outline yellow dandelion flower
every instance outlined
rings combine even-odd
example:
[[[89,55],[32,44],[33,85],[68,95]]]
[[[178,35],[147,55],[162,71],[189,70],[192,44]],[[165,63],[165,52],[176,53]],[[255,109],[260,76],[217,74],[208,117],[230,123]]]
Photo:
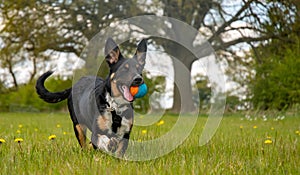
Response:
[[[5,139],[0,138],[0,144],[7,142],[5,140]]]
[[[24,141],[22,138],[16,138],[14,141],[18,143],[20,143]]]
[[[157,124],[157,126],[163,125],[164,124],[164,120],[160,120]]]
[[[274,127],[271,127],[271,130],[274,130]]]
[[[243,126],[241,124],[240,129],[243,129]]]
[[[258,127],[256,125],[252,127],[255,129]]]
[[[18,127],[21,128],[24,126],[21,124],[19,124]]]
[[[142,134],[146,134],[147,132],[147,130],[142,130]]]
[[[22,132],[19,130],[17,130],[16,133],[19,134]]]
[[[63,132],[63,135],[67,135],[67,132]]]
[[[267,140],[266,139],[264,143],[267,144],[271,144],[272,142],[272,140],[268,139]]]
[[[50,140],[52,140],[56,139],[56,135],[51,135],[47,138]]]
[[[59,128],[62,126],[59,124],[57,124],[56,127]]]
[[[294,132],[297,134],[300,134],[300,131],[298,130]]]
[[[36,132],[39,130],[36,128],[33,130]]]

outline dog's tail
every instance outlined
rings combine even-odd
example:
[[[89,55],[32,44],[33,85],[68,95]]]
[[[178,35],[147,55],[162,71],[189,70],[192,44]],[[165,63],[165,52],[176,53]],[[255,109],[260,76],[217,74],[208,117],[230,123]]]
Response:
[[[36,83],[36,91],[40,98],[49,103],[57,103],[64,100],[69,97],[69,96],[71,92],[71,88],[65,90],[60,92],[50,92],[45,88],[44,83],[47,78],[52,74],[53,74],[53,71],[49,71],[43,74],[43,75],[39,77]]]

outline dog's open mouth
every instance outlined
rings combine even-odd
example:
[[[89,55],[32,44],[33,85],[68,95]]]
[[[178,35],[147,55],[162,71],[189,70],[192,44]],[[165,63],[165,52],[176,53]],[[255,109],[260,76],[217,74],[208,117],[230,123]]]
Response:
[[[129,87],[125,85],[121,85],[121,88],[118,89],[120,89],[123,96],[127,101],[131,102],[135,99],[134,98],[130,92],[130,91]]]

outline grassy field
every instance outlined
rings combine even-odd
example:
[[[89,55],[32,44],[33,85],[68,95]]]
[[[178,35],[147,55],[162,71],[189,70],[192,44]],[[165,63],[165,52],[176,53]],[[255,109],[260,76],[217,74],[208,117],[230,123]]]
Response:
[[[153,160],[136,162],[121,160],[98,151],[81,150],[73,133],[72,124],[67,114],[55,113],[0,113],[0,139],[6,140],[0,146],[0,174],[113,174],[300,174],[300,145],[299,141],[300,137],[300,116],[296,117],[270,117],[265,119],[259,116],[253,117],[237,116],[225,116],[212,140],[204,146],[199,147],[198,144],[200,135],[207,118],[205,117],[199,117],[195,127],[185,142],[172,152],[162,157]],[[162,118],[163,122],[147,127],[134,127],[132,133],[132,139],[142,141],[162,135],[171,129],[177,119],[173,116],[167,116]],[[52,135],[57,137],[52,140],[48,137]],[[22,138],[23,141],[16,142],[18,138]]]

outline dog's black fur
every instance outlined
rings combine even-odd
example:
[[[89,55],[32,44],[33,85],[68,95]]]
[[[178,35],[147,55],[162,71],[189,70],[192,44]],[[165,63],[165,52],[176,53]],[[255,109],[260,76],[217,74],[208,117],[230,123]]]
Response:
[[[107,78],[103,79],[93,76],[82,77],[73,87],[60,92],[49,92],[44,85],[45,80],[54,72],[49,71],[43,74],[37,81],[36,86],[36,90],[40,98],[49,103],[56,103],[68,98],[68,109],[73,123],[75,134],[81,147],[86,147],[86,137],[85,132],[87,128],[92,132],[91,141],[92,144],[95,149],[103,149],[103,141],[102,137],[106,136],[109,140],[106,145],[105,150],[114,153],[114,152],[119,156],[123,155],[128,145],[128,141],[133,122],[133,110],[132,103],[134,99],[130,93],[129,90],[132,85],[136,86],[143,83],[143,79],[141,75],[144,67],[147,48],[146,40],[142,40],[138,45],[136,53],[133,58],[129,59],[124,58],[115,42],[110,37],[106,43],[105,49],[106,61],[110,68],[110,72]]]

